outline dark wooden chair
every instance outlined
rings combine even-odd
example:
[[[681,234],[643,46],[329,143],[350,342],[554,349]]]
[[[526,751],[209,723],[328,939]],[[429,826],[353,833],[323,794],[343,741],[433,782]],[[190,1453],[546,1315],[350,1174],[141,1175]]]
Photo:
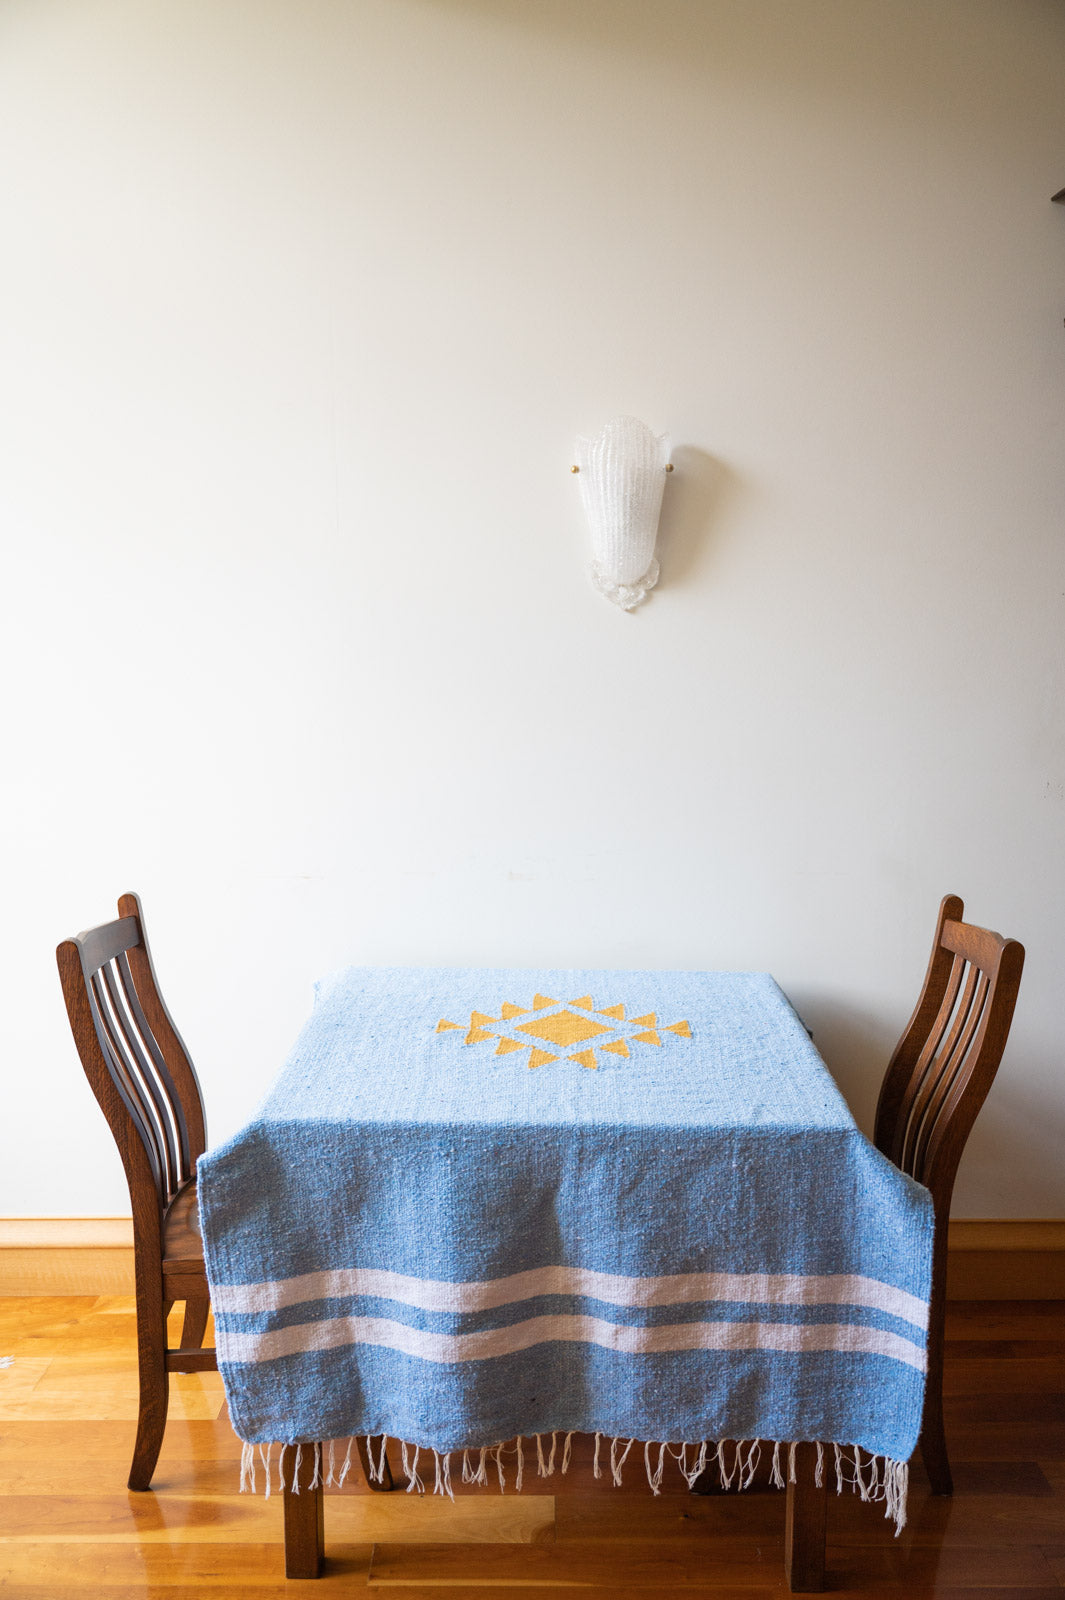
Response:
[[[926,1395],[920,1440],[921,1453],[934,1494],[951,1494],[953,1487],[944,1431],[942,1386],[948,1228],[952,1192],[958,1166],[967,1138],[996,1074],[1008,1038],[1024,963],[1024,949],[1019,942],[962,921],[964,907],[961,898],[949,894],[942,902],[926,978],[917,1006],[889,1063],[879,1097],[874,1132],[875,1145],[901,1169],[929,1189],[934,1202],[935,1226]]]
[[[134,1490],[148,1490],[161,1448],[167,1415],[169,1372],[217,1370],[216,1350],[201,1348],[210,1306],[197,1204],[196,1165],[206,1143],[204,1107],[194,1067],[159,992],[144,929],[139,898],[131,892],[118,900],[119,919],[78,935],[58,945],[57,960],[68,1016],[82,1064],[119,1148],[129,1188],[133,1218],[140,1401],[137,1432],[128,1484]],[[371,1470],[370,1448],[380,1457],[380,1440],[358,1439],[356,1449],[369,1487],[388,1492],[395,1484],[386,1458],[376,1476]],[[180,1348],[168,1347],[167,1320],[174,1303],[185,1304]]]
[[[196,1164],[205,1147],[205,1118],[198,1081],[190,1059],[159,992],[144,931],[138,896],[126,893],[118,902],[119,918],[59,944],[57,959],[68,1016],[84,1070],[118,1145],[129,1188],[133,1217],[140,1402],[136,1438],[128,1485],[133,1490],[148,1490],[161,1447],[167,1417],[169,1372],[212,1370],[217,1366],[215,1350],[202,1348],[209,1306],[196,1194]],[[173,1304],[185,1305],[180,1348],[168,1348],[167,1319]]]

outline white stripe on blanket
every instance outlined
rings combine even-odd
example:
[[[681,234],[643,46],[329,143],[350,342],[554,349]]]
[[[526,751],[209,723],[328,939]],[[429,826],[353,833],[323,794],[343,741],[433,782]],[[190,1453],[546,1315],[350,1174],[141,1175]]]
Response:
[[[692,1349],[723,1350],[759,1349],[793,1352],[828,1351],[883,1355],[925,1371],[925,1352],[897,1334],[868,1326],[844,1323],[813,1324],[700,1321],[654,1326],[620,1325],[583,1315],[539,1316],[500,1328],[465,1334],[447,1334],[415,1328],[388,1318],[342,1317],[295,1325],[263,1333],[238,1333],[218,1328],[215,1335],[221,1361],[227,1362],[265,1362],[302,1352],[360,1343],[384,1346],[424,1360],[447,1363],[495,1358],[547,1342],[587,1342],[630,1355]]]
[[[416,1278],[381,1269],[357,1268],[312,1273],[271,1282],[211,1286],[215,1312],[262,1313],[309,1301],[360,1296],[390,1299],[428,1311],[463,1313],[484,1310],[539,1296],[581,1296],[631,1308],[715,1302],[779,1305],[852,1305],[881,1311],[925,1330],[928,1323],[928,1304],[907,1292],[862,1275],[837,1275],[693,1273],[654,1277],[624,1277],[580,1268],[548,1266],[489,1280],[460,1283]]]

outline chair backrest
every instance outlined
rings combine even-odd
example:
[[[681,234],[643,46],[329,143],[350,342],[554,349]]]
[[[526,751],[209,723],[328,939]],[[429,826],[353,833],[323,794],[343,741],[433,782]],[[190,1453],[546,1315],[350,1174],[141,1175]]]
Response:
[[[899,1167],[931,1190],[939,1216],[947,1214],[955,1176],[966,1140],[996,1074],[1008,1038],[1024,962],[1024,946],[993,932],[961,921],[965,906],[960,898],[949,894],[942,902],[926,978],[917,1006],[888,1066],[878,1102],[874,1136],[875,1145]]]
[[[159,993],[144,930],[138,896],[128,893],[118,901],[119,919],[82,933],[58,946],[57,959],[66,1007],[84,1070],[120,1149],[136,1215],[145,1206],[153,1186],[158,1214],[192,1176],[207,1139],[201,1093],[193,1065]]]

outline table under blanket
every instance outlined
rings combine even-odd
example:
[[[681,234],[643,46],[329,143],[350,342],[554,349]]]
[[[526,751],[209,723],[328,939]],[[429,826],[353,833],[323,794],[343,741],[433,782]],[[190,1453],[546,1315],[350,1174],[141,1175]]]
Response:
[[[788,1000],[767,973],[354,968],[320,983],[314,1010],[274,1088],[245,1128],[199,1161],[201,1218],[221,1369],[234,1428],[248,1445],[386,1436],[434,1454],[438,1487],[461,1451],[465,1474],[484,1481],[486,1452],[523,1435],[543,1471],[546,1446],[577,1431],[640,1444],[653,1486],[672,1457],[690,1478],[724,1441],[751,1442],[747,1455],[719,1453],[726,1478],[753,1461],[753,1446],[822,1440],[846,1453],[849,1472],[898,1519],[921,1417],[933,1223],[930,1197],[865,1140]]]

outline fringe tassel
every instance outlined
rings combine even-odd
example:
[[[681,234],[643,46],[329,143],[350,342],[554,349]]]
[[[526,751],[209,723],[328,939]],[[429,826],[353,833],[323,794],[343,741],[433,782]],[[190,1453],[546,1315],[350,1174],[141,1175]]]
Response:
[[[611,1445],[611,1475],[615,1487],[622,1487],[622,1481],[621,1470],[634,1442],[633,1438],[629,1439],[622,1454],[618,1455],[618,1448],[620,1444],[620,1438],[614,1438]]]
[[[409,1452],[409,1448],[406,1442],[401,1441],[401,1454],[403,1471],[408,1480],[406,1492],[424,1494],[425,1490],[423,1482],[417,1470],[421,1447],[413,1446],[413,1458]]]
[[[450,1470],[451,1452],[441,1454],[435,1450],[433,1451],[435,1468],[434,1494],[446,1495],[454,1502],[454,1495],[450,1479]]]
[[[661,1484],[663,1479],[667,1449],[666,1443],[660,1443],[657,1465],[652,1469],[651,1457],[652,1443],[649,1441],[644,1443],[644,1461],[647,1480],[653,1494],[657,1497],[661,1495]]]
[[[753,1441],[643,1442],[643,1468],[652,1494],[661,1495],[667,1459],[672,1460],[690,1489],[708,1469],[715,1469],[722,1489],[747,1490],[755,1480],[764,1447],[773,1444],[769,1480],[779,1490],[797,1479],[797,1446],[794,1441]],[[897,1535],[905,1527],[909,1476],[907,1463],[869,1453],[859,1446],[831,1443],[837,1495],[849,1488],[865,1503],[884,1503],[886,1518],[894,1522]],[[473,1486],[488,1487],[490,1458],[494,1463],[501,1493],[507,1489],[504,1452],[515,1454],[515,1492],[524,1489],[525,1447],[535,1444],[537,1476],[553,1477],[559,1454],[559,1430],[489,1446],[462,1449],[461,1482]],[[299,1493],[304,1449],[314,1450],[313,1468],[307,1488],[342,1487],[351,1468],[355,1438],[318,1443],[302,1442],[277,1446],[277,1489]],[[408,1493],[424,1494],[427,1488],[418,1470],[421,1452],[428,1448],[434,1461],[433,1494],[455,1498],[451,1477],[453,1452],[398,1441]],[[240,1492],[258,1493],[261,1478],[266,1499],[274,1492],[274,1444],[243,1443],[240,1464]],[[615,1487],[623,1486],[623,1467],[638,1440],[595,1432],[593,1475],[599,1481],[605,1476],[604,1445],[609,1445],[609,1476]],[[386,1479],[388,1436],[382,1435],[375,1460],[372,1435],[364,1436],[368,1478],[378,1484]],[[818,1441],[814,1479],[817,1488],[824,1488],[828,1463],[825,1444]],[[560,1473],[570,1470],[574,1429],[562,1438]],[[338,1444],[346,1445],[343,1460],[338,1464]],[[287,1451],[292,1473],[287,1484]]]

